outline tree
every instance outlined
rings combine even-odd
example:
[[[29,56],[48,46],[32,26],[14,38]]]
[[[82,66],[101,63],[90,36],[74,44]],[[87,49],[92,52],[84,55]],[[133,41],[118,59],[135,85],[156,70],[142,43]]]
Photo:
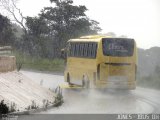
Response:
[[[93,34],[97,34],[97,33],[100,29],[98,26],[99,23],[93,20],[91,20],[87,17],[85,13],[87,10],[87,8],[86,7],[81,5],[77,6],[73,5],[73,1],[71,0],[62,0],[64,1],[58,0],[51,0],[51,2],[54,2],[56,6],[57,7],[52,8],[52,7],[45,8],[43,9],[41,14],[40,14],[43,18],[48,20],[50,26],[51,24],[52,28],[52,29],[54,32],[53,34],[57,37],[64,35],[63,36],[71,38],[73,37],[77,37],[82,35]],[[62,38],[64,37],[60,37]]]
[[[8,18],[3,16],[0,14],[0,45],[3,46],[9,45],[13,45],[15,40],[14,31],[14,29],[13,29],[9,19]]]
[[[30,42],[28,42],[29,40],[29,39],[26,26],[25,27],[26,17],[24,17],[21,11],[17,6],[17,4],[16,6],[18,0],[0,0],[0,8],[4,10],[5,10],[6,14],[7,12],[11,18],[10,19],[18,24],[22,29],[22,37],[17,39],[16,43],[15,43],[17,48],[24,51],[25,50],[29,51],[30,49],[30,48],[29,44],[25,44]],[[30,52],[31,54],[31,51]]]
[[[49,49],[48,49],[50,42],[49,44],[50,38],[48,37],[49,35],[49,31],[50,33],[49,27],[47,25],[46,21],[40,17],[27,17],[26,20],[26,25],[28,30],[27,31],[28,34],[26,35],[29,37],[29,41],[25,41],[30,43],[27,44],[31,44],[28,46],[30,46],[30,50],[32,50],[32,55],[34,55],[42,57],[49,57],[47,56],[49,51]]]
[[[2,114],[7,114],[9,112],[9,108],[4,102],[4,100],[1,100],[0,105],[0,119],[2,116]]]
[[[55,7],[47,7],[43,9],[39,15],[39,17],[29,18],[25,19],[27,20],[27,24],[26,25],[28,29],[29,34],[37,38],[41,38],[43,37],[49,40],[49,44],[50,42],[52,44],[52,48],[55,48],[52,50],[53,56],[54,57],[59,57],[60,55],[60,49],[64,47],[66,43],[66,41],[70,39],[70,38],[74,38],[85,35],[93,34],[97,34],[97,32],[101,30],[99,26],[97,25],[99,24],[97,21],[93,20],[91,20],[87,17],[85,13],[87,10],[88,9],[84,6],[80,5],[79,6],[73,5],[73,1],[71,0],[51,0],[51,2],[55,4]]]
[[[25,25],[25,18],[22,13],[20,9],[16,6],[16,4],[18,0],[0,0],[0,7],[5,10],[7,11],[5,12],[7,12],[13,17],[13,21],[15,21],[17,23],[23,28],[24,32],[27,32]]]

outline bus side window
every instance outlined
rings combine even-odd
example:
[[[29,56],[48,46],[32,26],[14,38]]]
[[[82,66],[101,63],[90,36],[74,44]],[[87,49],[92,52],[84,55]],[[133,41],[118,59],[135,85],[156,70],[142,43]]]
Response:
[[[81,43],[77,43],[79,44],[78,57],[81,57]]]
[[[87,43],[85,43],[84,48],[84,57],[87,57]]]
[[[74,57],[78,57],[91,58],[95,58],[96,56],[97,44],[95,43],[81,43],[75,42],[77,43],[70,43],[69,47],[68,48],[68,56]]]
[[[73,52],[72,53],[73,46],[74,45],[70,44],[68,55],[68,56],[72,56]]]
[[[96,52],[97,50],[96,45],[98,44],[94,43],[92,45],[92,58],[95,58],[96,56]]]
[[[72,43],[71,53],[73,53],[71,55],[72,57],[75,56],[75,45],[76,44]]]
[[[91,56],[89,57],[93,58],[93,51],[94,51],[93,47],[93,43],[91,43],[91,48],[90,46],[91,51],[90,52]]]
[[[90,55],[89,51],[90,51],[89,45],[90,47],[90,43],[88,43],[87,50],[87,57],[88,59]]]
[[[78,45],[77,51],[78,49],[77,53],[77,57],[81,56],[80,55],[80,51],[81,53],[80,48],[80,43],[76,44]]]
[[[82,43],[78,44],[80,45],[79,56],[82,57],[83,57],[83,44]]]
[[[81,43],[81,48],[80,53],[81,51],[81,57],[84,57],[84,53],[83,55],[84,51],[84,43]]]
[[[83,57],[85,57],[85,53],[86,49],[85,50],[86,46],[85,48],[85,42],[84,44],[83,53]]]
[[[66,47],[67,55],[68,56],[72,55],[71,54],[71,44],[69,42]]]
[[[74,42],[74,56],[76,56],[76,44]]]
[[[92,56],[91,52],[92,50],[92,43],[89,43],[88,46],[88,57],[91,58]]]
[[[77,58],[78,54],[78,46],[79,48],[78,44],[75,44],[75,55]]]
[[[81,44],[77,43],[77,51],[78,49],[77,53],[77,57],[81,56],[80,55],[80,45]]]
[[[93,45],[93,58],[96,58],[97,46],[97,44],[95,42]]]

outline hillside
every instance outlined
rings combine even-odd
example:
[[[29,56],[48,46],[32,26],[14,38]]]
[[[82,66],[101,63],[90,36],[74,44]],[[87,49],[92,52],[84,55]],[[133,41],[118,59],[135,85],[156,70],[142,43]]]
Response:
[[[146,50],[140,49],[138,51],[138,66],[137,85],[145,87],[148,87],[156,89],[160,89],[160,47],[153,47],[151,48]]]
[[[141,76],[147,76],[153,74],[154,74],[155,70],[157,66],[160,66],[160,47],[152,47],[152,48],[144,50],[145,49],[138,49],[138,74]]]

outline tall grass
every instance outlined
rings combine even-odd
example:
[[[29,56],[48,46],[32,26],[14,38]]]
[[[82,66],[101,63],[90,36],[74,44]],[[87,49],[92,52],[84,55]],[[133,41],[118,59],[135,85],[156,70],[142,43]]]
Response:
[[[38,58],[28,57],[24,59],[24,62],[23,69],[30,69],[44,71],[52,71],[59,72],[63,72],[64,68],[64,60],[60,59],[56,59],[58,58],[54,59],[40,58]]]
[[[44,71],[59,72],[63,72],[64,70],[64,60],[59,58],[51,59],[46,58],[34,57],[29,55],[23,54],[22,53],[17,51],[13,51],[12,53],[8,54],[9,55],[15,56],[16,58],[17,69],[22,69],[33,70]]]

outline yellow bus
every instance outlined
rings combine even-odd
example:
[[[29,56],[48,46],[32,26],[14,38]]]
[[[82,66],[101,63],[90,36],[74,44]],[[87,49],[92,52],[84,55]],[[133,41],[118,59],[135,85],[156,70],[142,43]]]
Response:
[[[73,86],[73,85],[85,87],[90,88],[116,88],[135,89],[136,87],[136,80],[137,58],[137,48],[134,39],[126,38],[115,38],[104,36],[96,35],[92,35],[94,36],[86,36],[76,39],[70,39],[67,43],[66,49],[67,53],[66,64],[65,72],[64,73],[65,81],[68,82],[69,86]]]

